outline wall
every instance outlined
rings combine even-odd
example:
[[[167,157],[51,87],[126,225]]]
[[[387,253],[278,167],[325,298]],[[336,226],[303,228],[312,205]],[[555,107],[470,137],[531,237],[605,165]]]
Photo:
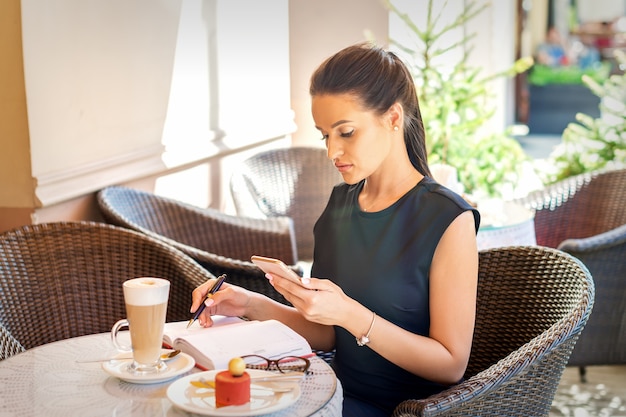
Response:
[[[314,1],[304,0],[289,0],[291,90],[291,106],[294,111],[297,130],[292,136],[294,144],[313,146],[323,146],[319,132],[315,129],[310,109],[309,80],[312,73],[322,61],[342,48],[355,43],[367,40],[370,32],[380,45],[386,45],[388,36],[388,13],[381,0],[318,0]]]
[[[28,222],[34,205],[33,187],[30,162],[30,149],[23,66],[23,61],[21,43],[21,15],[20,0],[4,0],[0,5],[0,90],[3,96],[0,105],[0,219],[9,219],[16,224]]]
[[[104,183],[100,176],[124,175],[118,168],[149,174],[163,168],[161,137],[166,114],[171,80],[181,4],[180,0],[136,0],[132,2],[117,0],[103,2],[99,0],[56,0],[52,2],[37,0],[22,0],[23,44],[31,153],[32,173],[37,182],[36,194],[42,206],[58,203],[82,194]]]
[[[37,0],[23,0],[19,2],[1,3],[0,15],[10,12],[21,25],[21,30],[12,33],[9,46],[1,51],[3,63],[7,54],[16,67],[23,62],[23,71],[15,70],[2,81],[21,89],[27,107],[14,107],[15,119],[7,120],[10,129],[19,131],[19,135],[11,137],[10,158],[20,157],[16,171],[30,180],[15,182],[11,176],[2,175],[2,188],[7,189],[0,204],[4,214],[20,210],[21,216],[2,216],[0,227],[4,229],[15,226],[14,221],[23,221],[27,212],[32,223],[48,219],[41,210],[83,196],[103,185],[127,178],[130,172],[134,175],[149,175],[163,169],[161,136],[167,108],[181,0],[115,0],[104,2],[97,0],[56,0],[52,2]],[[76,213],[62,212],[63,217],[81,217],[85,213],[78,207]],[[16,51],[22,51],[23,61]]]

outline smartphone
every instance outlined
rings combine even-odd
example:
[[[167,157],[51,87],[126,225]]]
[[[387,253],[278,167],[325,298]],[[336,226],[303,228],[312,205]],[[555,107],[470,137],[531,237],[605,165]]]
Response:
[[[287,277],[297,283],[301,285],[301,277],[294,271],[288,267],[285,263],[278,259],[254,255],[251,257],[251,261],[264,271],[264,272],[281,276],[282,277]]]

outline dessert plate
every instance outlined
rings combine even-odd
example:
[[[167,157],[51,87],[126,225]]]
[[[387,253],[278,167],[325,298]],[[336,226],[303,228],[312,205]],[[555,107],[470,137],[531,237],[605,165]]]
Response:
[[[138,384],[149,384],[158,383],[170,380],[187,372],[195,366],[195,360],[189,355],[181,352],[176,357],[166,361],[168,368],[164,371],[156,373],[141,375],[132,374],[127,371],[127,367],[131,363],[132,359],[116,359],[102,363],[102,369],[110,375],[118,378],[127,382]]]
[[[206,388],[191,384],[192,381],[214,381],[217,370],[212,370],[189,375],[174,382],[168,387],[167,394],[168,399],[176,406],[185,411],[202,415],[220,417],[239,416],[243,417],[260,415],[277,411],[285,408],[293,404],[300,398],[301,392],[300,383],[292,381],[281,381],[257,382],[251,381],[251,401],[246,404],[237,406],[215,407],[215,390],[206,386]],[[276,375],[272,372],[262,370],[248,369],[251,378]],[[276,392],[270,388],[276,387]],[[291,388],[288,392],[285,388]]]

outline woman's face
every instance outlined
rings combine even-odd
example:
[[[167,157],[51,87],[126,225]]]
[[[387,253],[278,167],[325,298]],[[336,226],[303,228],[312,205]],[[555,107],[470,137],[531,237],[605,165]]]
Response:
[[[391,149],[389,137],[391,130],[390,123],[385,124],[385,118],[378,115],[372,111],[364,109],[359,102],[353,95],[345,94],[331,95],[330,94],[312,96],[312,112],[316,127],[323,135],[328,152],[328,156],[334,163],[346,183],[354,184],[367,177],[377,170]]]

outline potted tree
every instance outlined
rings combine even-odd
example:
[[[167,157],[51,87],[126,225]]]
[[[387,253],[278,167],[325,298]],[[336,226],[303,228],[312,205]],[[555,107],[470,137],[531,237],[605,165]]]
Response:
[[[487,8],[490,4],[468,1],[465,7],[450,24],[440,23],[441,14],[433,11],[433,0],[429,0],[427,6],[424,28],[418,26],[409,15],[398,9],[391,1],[386,2],[388,7],[406,25],[413,39],[405,44],[391,38],[391,44],[407,57],[418,89],[418,96],[425,124],[429,163],[449,165],[459,170],[461,183],[465,193],[476,199],[510,197],[523,174],[524,167],[530,165],[529,159],[510,130],[500,132],[486,131],[484,127],[495,112],[490,82],[498,77],[511,77],[528,69],[532,64],[532,58],[520,59],[504,72],[483,76],[480,69],[468,66],[467,59],[472,50],[471,41],[476,34],[467,34],[459,40],[446,44],[444,40],[449,32],[458,29]],[[460,58],[453,64],[440,64],[436,59],[454,50],[461,51]]]

